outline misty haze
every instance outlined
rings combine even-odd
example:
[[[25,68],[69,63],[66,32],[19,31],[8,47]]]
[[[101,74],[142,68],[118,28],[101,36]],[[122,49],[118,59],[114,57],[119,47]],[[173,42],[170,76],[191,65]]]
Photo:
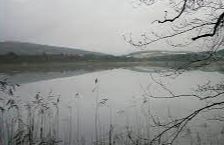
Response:
[[[0,145],[224,145],[224,27],[224,0],[94,0],[0,0]]]

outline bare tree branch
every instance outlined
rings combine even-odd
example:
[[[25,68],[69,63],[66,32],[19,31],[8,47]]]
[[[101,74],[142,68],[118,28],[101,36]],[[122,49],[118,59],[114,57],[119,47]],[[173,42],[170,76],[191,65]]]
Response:
[[[158,20],[158,24],[159,23],[172,22],[179,18],[183,13],[185,11],[187,3],[188,0],[184,0],[184,3],[181,10],[177,16],[171,19],[166,19],[162,21]]]
[[[224,11],[219,17],[217,20],[217,21],[214,26],[213,31],[212,33],[209,33],[197,36],[191,39],[194,40],[195,42],[195,40],[206,37],[212,37],[217,33],[218,29],[218,27],[224,27],[220,25],[223,25],[224,19]]]
[[[150,145],[152,145],[157,141],[165,134],[170,131],[174,129],[176,130],[173,135],[175,135],[169,139],[171,140],[169,141],[165,144],[169,144],[171,145],[179,135],[183,129],[189,122],[197,116],[200,112],[210,109],[210,108],[222,105],[224,105],[224,104],[223,100],[222,102],[213,103],[204,107],[200,108],[201,109],[196,110],[185,117],[181,119],[179,119],[172,125],[166,129],[165,129],[155,137],[151,140]],[[169,123],[171,124],[174,122]]]

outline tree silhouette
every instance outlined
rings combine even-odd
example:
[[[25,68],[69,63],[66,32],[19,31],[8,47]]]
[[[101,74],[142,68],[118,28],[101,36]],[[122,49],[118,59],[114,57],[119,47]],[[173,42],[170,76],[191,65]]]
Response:
[[[212,61],[215,54],[224,44],[224,0],[166,0],[165,5],[162,9],[164,13],[162,19],[153,20],[152,25],[158,27],[148,32],[142,33],[140,38],[132,35],[132,33],[124,35],[124,38],[127,42],[136,47],[141,47],[150,45],[157,42],[165,41],[173,47],[187,47],[191,45],[197,44],[202,52],[206,46],[206,51],[209,55],[201,59],[197,59],[187,65],[182,66],[181,69],[186,69],[192,66],[191,64],[202,61]],[[164,84],[151,77],[153,81],[169,94],[166,96],[155,96],[150,93],[151,92],[144,94],[150,98],[167,99],[172,99],[186,97],[192,97],[204,102],[203,106],[198,108],[193,111],[178,118],[173,118],[168,121],[163,122],[152,115],[151,118],[154,127],[160,128],[160,132],[151,139],[138,137],[138,139],[147,140],[149,145],[159,144],[163,145],[168,144],[174,144],[177,139],[187,128],[187,127],[193,120],[198,119],[198,116],[202,114],[217,114],[206,120],[224,121],[224,99],[223,101],[224,93],[224,82],[222,81],[216,84],[206,83],[208,84],[199,85],[194,94],[176,94],[175,91],[171,90]],[[138,4],[143,4],[150,7],[157,4],[164,2],[160,0],[137,0]],[[200,139],[199,133],[196,138]]]
[[[137,47],[145,46],[158,41],[165,40],[169,42],[171,45],[175,46],[174,44],[170,43],[170,38],[174,40],[178,38],[184,38],[180,40],[183,46],[191,44],[197,41],[197,43],[204,44],[201,46],[205,47],[208,46],[211,51],[215,51],[223,45],[224,33],[224,2],[221,0],[166,0],[164,8],[162,7],[163,14],[163,18],[153,21],[151,25],[157,25],[158,29],[143,33],[138,40],[133,38],[132,34],[128,34],[124,35],[125,40],[131,44]],[[153,4],[157,4],[163,2],[159,0],[136,0],[141,4],[147,5],[148,6],[152,6]],[[177,47],[182,45],[176,45]],[[159,28],[162,27],[163,29]]]

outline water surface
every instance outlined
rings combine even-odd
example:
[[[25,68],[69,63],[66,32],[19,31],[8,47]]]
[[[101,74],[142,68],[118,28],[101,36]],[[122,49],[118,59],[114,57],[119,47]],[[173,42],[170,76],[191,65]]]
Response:
[[[96,111],[97,113],[97,128],[98,140],[103,141],[108,141],[108,135],[111,129],[111,124],[113,127],[113,136],[126,132],[128,127],[136,133],[146,138],[151,138],[160,130],[155,130],[151,125],[153,124],[151,116],[156,116],[162,121],[167,121],[170,117],[175,118],[179,118],[206,104],[195,97],[186,97],[174,99],[154,99],[149,96],[171,96],[170,92],[157,83],[161,83],[175,94],[193,94],[198,85],[207,83],[209,81],[214,84],[219,82],[224,79],[224,74],[214,71],[208,72],[197,70],[187,71],[178,76],[173,76],[165,77],[157,72],[164,68],[158,68],[146,67],[148,68],[117,69],[113,69],[101,71],[89,72],[82,71],[70,72],[31,73],[24,73],[12,75],[8,78],[14,82],[20,82],[21,86],[16,89],[16,95],[20,96],[24,102],[32,101],[37,94],[46,97],[52,95],[60,98],[59,109],[59,138],[63,140],[62,144],[77,144],[81,142],[87,144],[92,144],[96,139]],[[193,136],[200,132],[202,143],[208,144],[212,141],[215,145],[220,143],[216,140],[222,141],[221,129],[221,124],[214,122],[208,122],[206,116],[202,115],[193,120],[189,127]],[[193,139],[181,142],[188,145]],[[206,127],[202,126],[206,123]],[[6,74],[4,77],[8,77]]]

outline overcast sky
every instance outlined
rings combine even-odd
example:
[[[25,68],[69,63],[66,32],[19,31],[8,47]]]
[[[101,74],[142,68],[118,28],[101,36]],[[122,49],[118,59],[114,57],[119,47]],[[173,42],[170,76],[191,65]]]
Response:
[[[150,29],[150,22],[159,16],[158,12],[151,8],[142,6],[134,8],[135,4],[131,4],[133,0],[0,0],[0,41],[21,41],[38,43],[43,44],[55,45],[78,48],[93,51],[97,51],[114,54],[123,54],[138,50],[127,43],[122,39],[122,34],[132,32],[142,32]],[[163,47],[158,45],[152,45],[147,49],[158,47],[158,48]]]

